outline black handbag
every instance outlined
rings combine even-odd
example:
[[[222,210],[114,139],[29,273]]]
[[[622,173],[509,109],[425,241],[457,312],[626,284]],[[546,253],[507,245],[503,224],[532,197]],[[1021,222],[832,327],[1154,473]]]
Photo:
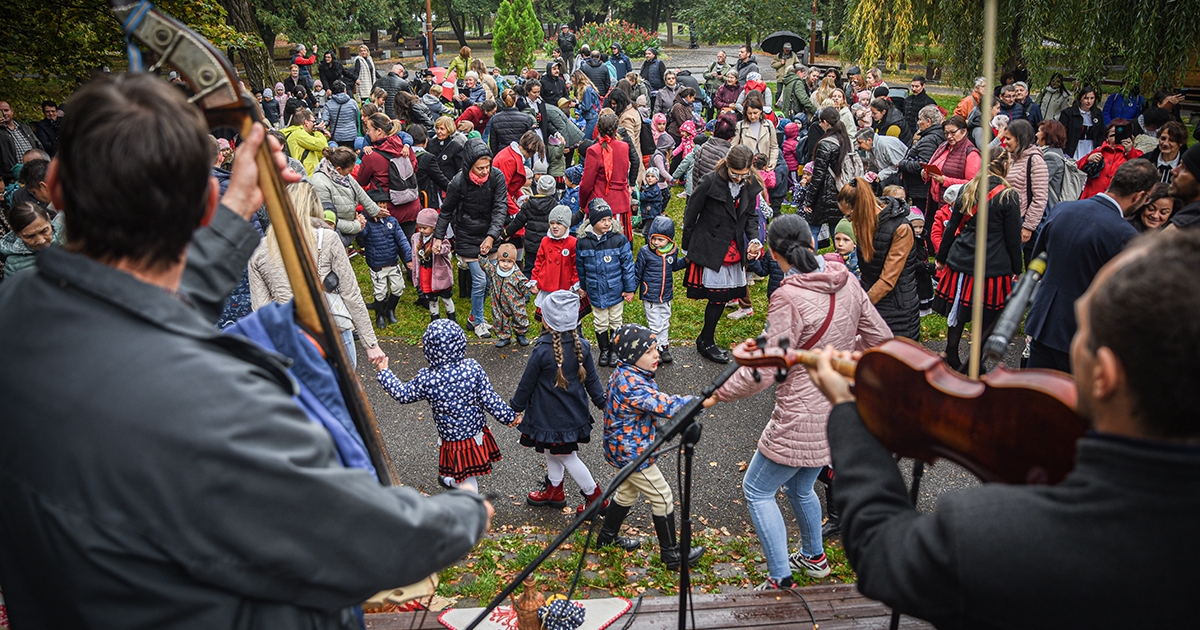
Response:
[[[1094,162],[1090,161],[1086,162],[1080,170],[1087,175],[1088,179],[1093,179],[1099,176],[1099,175],[1103,170],[1105,166],[1105,161],[1102,156],[1101,161]]]

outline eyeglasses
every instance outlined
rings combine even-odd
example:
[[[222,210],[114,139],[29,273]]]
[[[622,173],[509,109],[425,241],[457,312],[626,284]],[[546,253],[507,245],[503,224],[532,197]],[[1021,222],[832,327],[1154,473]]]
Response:
[[[944,128],[946,135],[958,135],[962,133],[966,133],[964,129]]]
[[[743,182],[749,175],[749,170],[742,172],[737,172],[730,170],[729,175],[731,181],[737,183]]]

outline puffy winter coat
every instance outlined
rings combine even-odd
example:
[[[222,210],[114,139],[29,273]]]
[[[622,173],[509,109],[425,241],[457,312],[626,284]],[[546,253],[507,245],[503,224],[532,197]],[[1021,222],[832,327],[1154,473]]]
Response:
[[[602,143],[598,142],[588,148],[584,165],[584,174],[579,186],[580,194],[580,207],[585,209],[592,198],[601,198],[609,203],[614,217],[631,212],[631,200],[628,177],[630,170],[629,156],[632,149],[623,141],[614,139],[610,141],[612,155],[612,173],[605,173]]]
[[[511,216],[502,233],[502,240],[508,240],[524,228],[523,247],[527,256],[535,257],[543,240],[547,235],[549,227],[548,218],[551,211],[559,203],[554,194],[548,195],[532,195],[526,199],[516,214]]]
[[[653,59],[643,61],[640,71],[640,76],[647,85],[650,91],[656,91],[662,88],[665,84],[666,65],[655,55]]]
[[[554,239],[548,236],[542,239],[538,248],[534,266],[529,278],[538,284],[538,291],[551,292],[558,290],[570,290],[579,280],[576,258],[577,238],[568,235],[562,239]]]
[[[882,120],[875,123],[874,128],[877,134],[897,137],[907,145],[911,144],[912,134],[912,130],[908,129],[904,121],[904,115],[900,110],[894,107],[889,107]]]
[[[534,117],[515,108],[501,106],[490,119],[488,123],[489,133],[488,144],[494,156],[511,143],[519,140],[522,135],[533,128]]]
[[[1039,147],[1031,144],[1020,157],[1013,160],[1010,166],[1007,178],[1013,190],[1018,193],[1020,200],[1020,212],[1023,222],[1022,228],[1035,231],[1040,223],[1049,199],[1049,187],[1050,181],[1047,163]]]
[[[808,219],[811,225],[816,225],[828,222],[832,219],[841,215],[837,200],[838,191],[835,177],[832,170],[837,162],[840,144],[837,136],[828,136],[818,141],[814,155],[813,176],[808,186],[804,206],[812,210],[812,215]],[[836,164],[839,171],[844,165]],[[854,152],[854,147],[850,147],[850,153]]]
[[[365,212],[372,217],[379,213],[378,203],[372,200],[353,178],[347,178],[349,186],[337,183],[319,166],[310,180],[324,208],[333,210],[337,215],[336,230],[341,234],[349,235],[358,234],[362,229],[356,219],[358,205],[362,205]]]
[[[731,143],[733,145],[744,145],[750,148],[754,154],[763,154],[767,156],[767,163],[764,170],[773,171],[779,158],[779,150],[776,129],[771,125],[769,120],[760,119],[757,137],[753,133],[751,124],[745,120],[739,121],[736,128],[736,133]]]
[[[394,108],[394,98],[397,93],[401,91],[412,91],[410,83],[395,72],[388,72],[388,74],[376,81],[374,87],[383,89],[387,94],[384,104],[384,109],[389,118],[396,118],[396,114]]]
[[[431,287],[434,292],[441,291],[453,286],[454,274],[450,259],[451,247],[449,240],[441,240],[442,248],[434,253],[432,240],[423,243],[423,237],[419,232],[413,234],[411,238],[411,248],[414,254],[413,260],[412,277],[413,286],[421,287],[420,275],[422,263],[430,265],[432,270]]]
[[[462,150],[467,140],[466,135],[456,131],[443,142],[435,136],[430,137],[427,146],[427,150],[436,156],[443,173],[448,181],[462,170]]]
[[[0,238],[0,258],[4,263],[4,277],[7,278],[23,270],[34,266],[38,252],[31,250],[19,236],[16,232],[9,232]],[[58,223],[52,223],[52,244],[61,245],[63,241],[63,230]]]
[[[606,95],[611,87],[609,71],[604,64],[597,59],[589,59],[582,64],[580,69],[588,78],[595,87],[600,96]]]
[[[402,265],[412,260],[412,250],[407,238],[395,217],[375,217],[367,220],[366,225],[362,230],[364,247],[364,258],[368,266],[375,270],[391,266]]]
[[[903,160],[896,166],[901,175],[901,183],[909,195],[916,201],[921,202],[927,200],[929,193],[929,183],[922,180],[922,165],[928,163],[936,150],[945,142],[944,127],[940,123],[933,125],[921,132],[921,136],[908,150]],[[922,204],[922,212],[926,209]]]
[[[636,280],[634,274],[634,261],[630,240],[624,235],[611,230],[601,235],[590,233],[576,241],[576,263],[580,284],[587,294],[593,307],[602,309],[617,305],[623,298],[623,293],[633,293],[636,289]]]
[[[592,357],[590,343],[578,336],[586,377],[582,384],[577,375],[579,365],[574,350],[575,336],[568,333],[561,336],[562,370],[568,382],[566,391],[555,385],[559,367],[555,359],[551,332],[545,332],[537,340],[526,364],[524,373],[508,405],[516,412],[525,414],[519,429],[524,436],[536,441],[549,444],[558,444],[589,441],[593,421],[587,405],[589,398],[598,409],[604,409],[606,396]]]
[[[712,97],[713,108],[718,111],[724,108],[735,104],[742,92],[740,87],[736,85],[731,86],[723,82]]]
[[[917,294],[916,268],[922,261],[918,259],[912,228],[908,220],[909,206],[899,199],[883,197],[884,206],[877,215],[877,227],[873,242],[874,254],[870,262],[861,256],[859,260],[862,286],[868,291],[869,297],[878,296],[875,305],[881,316],[895,335],[918,340],[920,335],[920,320],[918,312],[919,298]],[[894,278],[888,278],[888,261],[902,256],[898,272]],[[898,240],[903,232],[908,245],[908,251],[904,251]]]
[[[630,57],[624,53],[619,44],[616,44],[618,48],[617,54],[610,55],[608,63],[612,64],[617,74],[618,80],[624,78],[628,73],[632,72],[632,63]]]
[[[696,155],[692,173],[693,187],[706,175],[714,170],[718,162],[725,158],[732,146],[731,141],[713,136],[707,142],[693,150]]]
[[[1080,199],[1086,199],[1106,191],[1118,168],[1127,161],[1142,157],[1142,152],[1136,149],[1131,149],[1128,154],[1121,148],[1112,146],[1106,142],[1077,162],[1077,166],[1081,171],[1090,157],[1097,153],[1102,154],[1104,167],[1097,176],[1086,181]]]
[[[675,245],[669,253],[663,254],[648,244],[639,250],[635,264],[634,274],[638,284],[639,296],[644,301],[654,303],[666,303],[673,301],[674,272],[685,269],[688,263],[685,254]],[[650,236],[659,235],[665,236],[674,243],[675,229],[673,221],[668,217],[660,215],[651,222]]]
[[[347,93],[339,93],[332,96],[327,103],[321,118],[326,122],[332,135],[332,140],[336,142],[346,142],[355,140],[358,136],[358,122],[359,110],[357,105]]]
[[[808,343],[830,315],[830,302],[834,302],[831,322],[825,332],[811,347],[821,348],[828,344],[845,351],[874,347],[891,338],[892,334],[858,282],[843,264],[826,260],[824,270],[786,275],[780,286],[771,296],[767,318],[768,346],[775,346],[781,337],[787,337],[794,348]],[[812,382],[807,370],[790,370],[784,382],[776,387],[776,402],[770,418],[758,441],[758,451],[775,463],[790,467],[819,467],[830,464],[830,451],[826,436],[826,426],[831,407],[828,401]],[[768,378],[755,379],[751,368],[742,367],[716,393],[722,401],[751,396],[769,388],[774,382]],[[862,338],[856,343],[857,334]]]
[[[322,152],[328,145],[328,141],[323,134],[316,132],[309,132],[299,125],[292,125],[281,130],[287,141],[289,153],[303,165],[307,175],[311,175],[322,157]]]
[[[715,172],[711,172],[695,183],[692,195],[688,198],[684,216],[682,244],[689,260],[707,269],[720,270],[731,243],[736,243],[744,267],[747,262],[747,248],[750,241],[759,238],[758,225],[758,214],[755,209],[756,197],[761,194],[762,189],[756,178],[745,181],[736,200],[731,195],[730,184]]]
[[[479,158],[491,155],[481,139],[471,139],[464,145],[462,170],[452,179],[442,206],[434,233],[436,238],[444,238],[449,227],[453,224],[455,251],[460,257],[478,258],[480,245],[489,235],[494,241],[499,239],[507,214],[507,193],[503,174],[493,166],[488,178],[483,185],[477,185],[469,178],[469,170]]]
[[[611,375],[607,388],[608,394],[604,415],[604,458],[610,465],[619,468],[636,459],[656,439],[656,428],[659,422],[670,418],[686,404],[692,400],[693,396],[672,396],[660,391],[654,381],[654,374],[621,361]],[[637,470],[643,470],[654,464],[656,457],[652,455]]]

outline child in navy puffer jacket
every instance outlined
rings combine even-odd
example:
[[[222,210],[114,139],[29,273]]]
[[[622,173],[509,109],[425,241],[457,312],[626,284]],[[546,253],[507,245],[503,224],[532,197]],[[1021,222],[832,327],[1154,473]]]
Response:
[[[365,260],[368,266],[373,288],[375,301],[372,307],[376,313],[376,324],[380,329],[388,324],[397,322],[394,312],[405,286],[404,273],[400,267],[410,265],[412,253],[408,240],[396,218],[391,216],[378,216],[367,219],[361,233]]]
[[[422,348],[430,367],[420,369],[412,380],[404,383],[388,369],[386,359],[376,379],[397,402],[405,404],[427,399],[432,410],[439,436],[439,483],[445,487],[478,490],[477,477],[491,473],[493,463],[501,460],[499,449],[486,423],[485,411],[504,424],[515,427],[521,423],[518,417],[495,391],[481,365],[473,359],[465,358],[466,336],[457,323],[446,319],[431,321],[422,338]]]
[[[675,228],[673,221],[666,214],[655,218],[648,228],[647,244],[638,251],[634,274],[637,280],[648,327],[656,339],[661,361],[666,364],[674,361],[669,348],[669,328],[672,311],[671,304],[673,297],[673,273],[684,269],[688,266],[684,254],[674,242]]]
[[[576,241],[576,262],[580,285],[585,291],[591,304],[600,353],[598,364],[603,367],[613,367],[616,362],[610,342],[610,331],[620,327],[623,322],[623,302],[632,300],[636,286],[633,255],[630,240],[623,234],[612,229],[613,225],[611,206],[602,198],[594,198],[589,202],[588,217],[592,231]]]
[[[646,169],[643,179],[643,183],[639,190],[639,204],[643,237],[648,240],[652,222],[665,211],[666,201],[666,195],[669,195],[669,188],[666,193],[658,186],[661,176],[656,167]]]

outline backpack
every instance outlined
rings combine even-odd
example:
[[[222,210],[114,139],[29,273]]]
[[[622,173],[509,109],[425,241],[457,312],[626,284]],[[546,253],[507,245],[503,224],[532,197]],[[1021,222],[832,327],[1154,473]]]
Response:
[[[834,178],[835,190],[839,191],[856,178],[864,176],[865,170],[861,159],[855,150],[849,150],[842,162],[841,174]],[[832,142],[837,142],[835,138]]]
[[[1071,159],[1055,154],[1056,158],[1062,160],[1064,164],[1064,168],[1060,191],[1051,191],[1052,197],[1056,197],[1055,202],[1079,200],[1087,179],[1087,175],[1079,169],[1076,163]]]
[[[419,188],[415,172],[411,162],[407,157],[401,156],[389,157],[388,179],[389,201],[396,206],[407,204],[419,198]]]

